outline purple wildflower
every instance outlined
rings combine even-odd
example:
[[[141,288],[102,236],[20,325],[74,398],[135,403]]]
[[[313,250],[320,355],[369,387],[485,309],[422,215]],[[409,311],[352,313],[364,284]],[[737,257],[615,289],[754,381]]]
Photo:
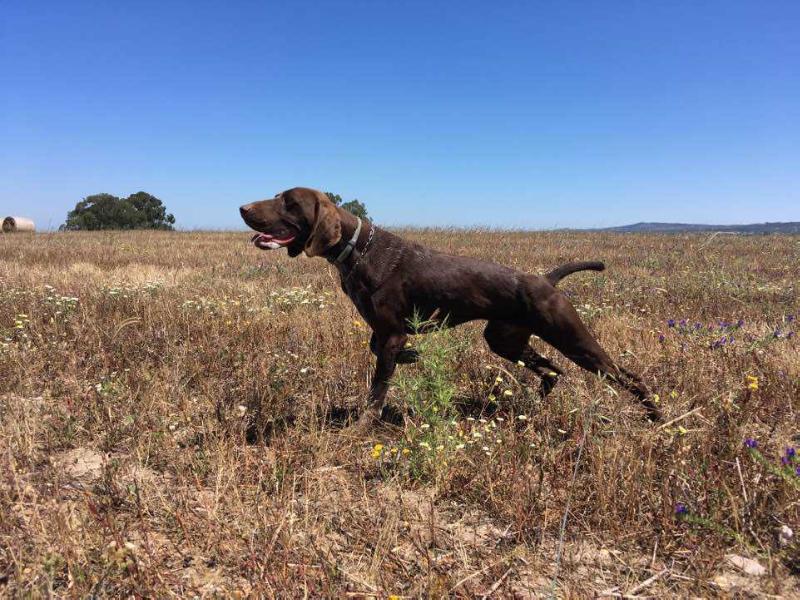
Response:
[[[791,460],[795,458],[796,454],[796,449],[793,447],[788,447],[786,450],[786,457]]]
[[[663,333],[660,333],[658,338],[659,342],[663,343],[665,341],[665,337]]]
[[[798,466],[795,471],[795,473],[799,478],[800,476],[800,466]]]
[[[776,329],[774,332],[773,337],[776,338],[776,339],[781,337],[781,331],[780,329]]]
[[[738,328],[740,328],[744,326],[745,322],[743,319],[739,319],[736,324]]]
[[[673,319],[669,319],[667,322],[668,327],[673,328],[671,327],[675,327],[675,320]]]
[[[675,507],[675,512],[677,516],[683,516],[688,514],[688,509],[685,504],[681,503],[677,503]]]
[[[753,449],[757,448],[758,444],[757,441],[752,438],[747,438],[745,441],[745,446],[748,448]]]
[[[793,314],[791,315],[787,315],[785,319],[786,321],[786,322],[790,323],[794,321],[795,317]]]
[[[791,339],[794,337],[795,333],[794,331],[790,331],[786,336],[786,339]]]
[[[698,330],[702,328],[702,324],[700,323],[695,323],[695,327],[694,325],[695,330]]]
[[[679,324],[680,324],[681,327],[686,327],[687,323],[687,321],[686,319],[682,319]]]

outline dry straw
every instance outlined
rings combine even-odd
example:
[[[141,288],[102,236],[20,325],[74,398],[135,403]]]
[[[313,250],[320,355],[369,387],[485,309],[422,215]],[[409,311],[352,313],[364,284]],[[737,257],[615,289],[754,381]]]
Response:
[[[27,232],[35,232],[35,223],[30,219],[22,217],[17,217],[9,216],[4,219],[2,223],[2,233]]]

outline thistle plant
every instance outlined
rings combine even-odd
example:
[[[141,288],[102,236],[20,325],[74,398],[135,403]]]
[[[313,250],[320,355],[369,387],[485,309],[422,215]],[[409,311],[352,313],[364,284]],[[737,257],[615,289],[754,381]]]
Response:
[[[779,464],[775,464],[765,457],[758,448],[758,442],[754,439],[748,437],[745,441],[745,446],[752,459],[763,466],[767,471],[783,480],[791,486],[800,491],[800,460],[794,447],[787,447],[783,455],[780,456]]]
[[[795,448],[789,445],[781,456],[778,465],[774,464],[760,451],[758,442],[752,438],[747,438],[743,443],[749,455],[758,463],[765,467],[767,471],[780,478],[796,489],[800,491],[800,459]],[[675,517],[690,525],[712,530],[751,549],[754,553],[759,553],[758,549],[751,544],[738,532],[714,520],[698,514],[690,510],[686,503],[680,502],[675,505]]]
[[[409,323],[414,332],[426,331],[428,335],[420,337],[416,346],[419,353],[419,359],[415,367],[400,374],[395,383],[408,412],[412,415],[412,420],[405,433],[404,447],[394,455],[400,458],[406,457],[409,475],[416,479],[436,480],[445,470],[454,453],[465,447],[456,432],[457,424],[453,400],[456,393],[455,376],[455,359],[461,344],[444,324],[421,320],[416,314]]]

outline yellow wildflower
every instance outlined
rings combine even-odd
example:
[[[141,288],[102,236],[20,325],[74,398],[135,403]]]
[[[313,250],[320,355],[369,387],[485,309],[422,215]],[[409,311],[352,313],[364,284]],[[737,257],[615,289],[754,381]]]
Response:
[[[378,443],[373,447],[372,452],[372,457],[375,459],[379,459],[381,456],[384,447],[383,444]]]
[[[759,389],[759,381],[757,376],[746,375],[747,388],[754,391]]]

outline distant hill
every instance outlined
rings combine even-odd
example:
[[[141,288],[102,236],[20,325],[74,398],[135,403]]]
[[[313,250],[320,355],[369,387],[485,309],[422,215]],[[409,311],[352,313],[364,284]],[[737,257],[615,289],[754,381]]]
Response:
[[[690,224],[678,223],[642,222],[634,224],[598,229],[598,231],[603,231],[625,233],[675,233],[698,232],[719,232],[749,234],[769,234],[773,233],[790,234],[800,234],[800,222],[783,222],[731,225]]]

